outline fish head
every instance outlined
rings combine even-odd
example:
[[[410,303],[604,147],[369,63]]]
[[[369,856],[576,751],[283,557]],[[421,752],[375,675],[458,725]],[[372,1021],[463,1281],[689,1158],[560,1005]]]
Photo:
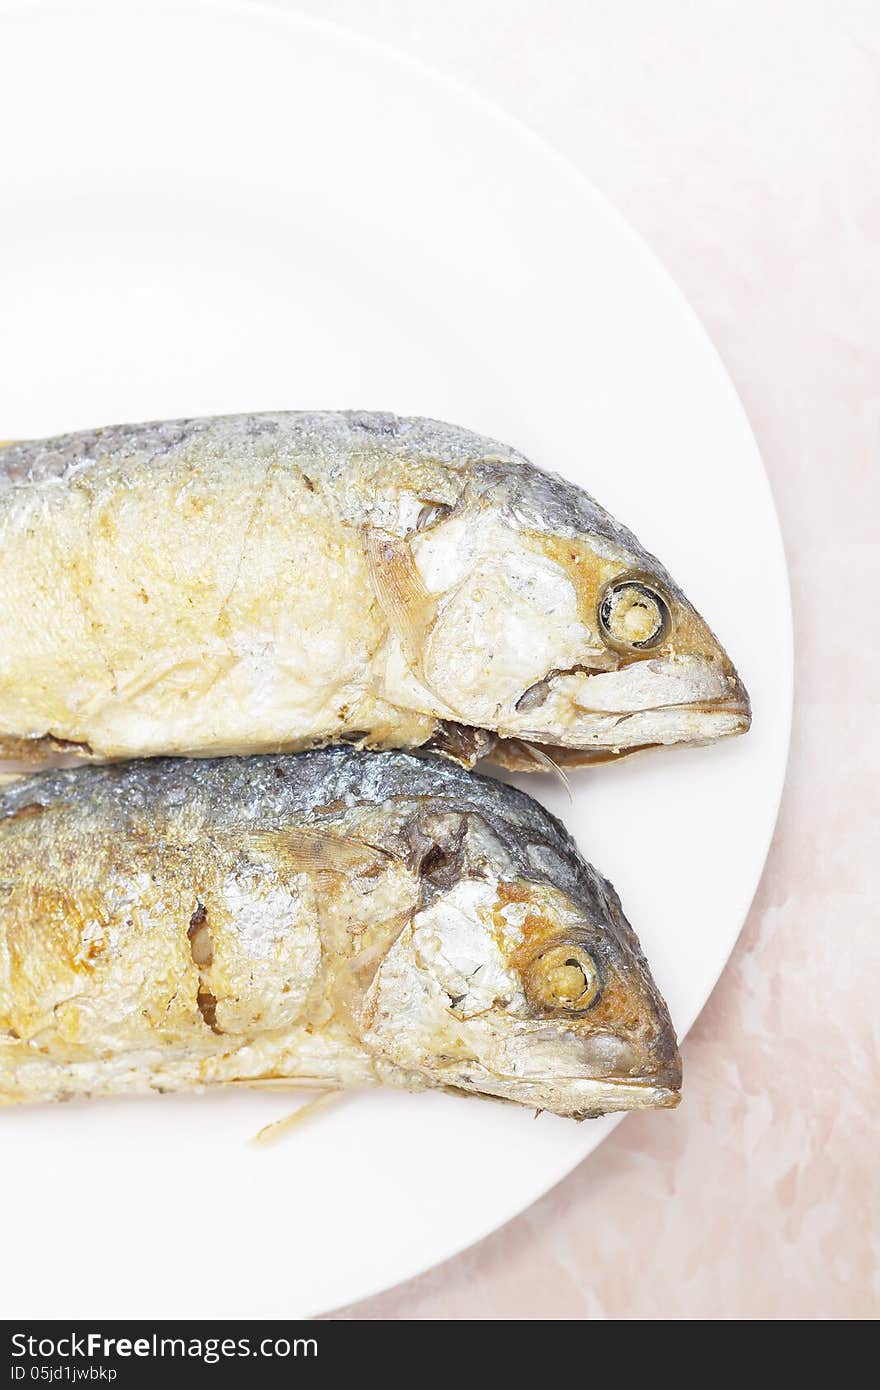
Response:
[[[475,816],[448,817],[457,830],[437,825],[422,867],[420,905],[383,960],[371,984],[363,1015],[367,1046],[408,1077],[421,1076],[426,1084],[496,1097],[579,1118],[620,1110],[670,1107],[678,1104],[681,1070],[673,1025],[613,889],[572,850],[533,840],[512,854],[502,849],[498,830]]]
[[[476,496],[415,538],[414,551],[421,578],[437,600],[423,648],[424,683],[445,698],[459,723],[494,729],[501,739],[563,751],[563,761],[574,764],[663,744],[708,742],[747,730],[751,716],[747,692],[721,643],[661,563],[648,553],[634,536],[577,487],[532,468],[487,471]]]
[[[556,751],[570,764],[669,744],[702,744],[747,731],[752,719],[748,695],[727,653],[699,613],[657,565],[645,564],[646,556],[598,561],[590,542],[579,541],[567,547],[585,641],[579,657],[566,666],[554,666],[519,694],[511,711],[498,721],[500,736]],[[552,541],[546,548],[559,549]]]

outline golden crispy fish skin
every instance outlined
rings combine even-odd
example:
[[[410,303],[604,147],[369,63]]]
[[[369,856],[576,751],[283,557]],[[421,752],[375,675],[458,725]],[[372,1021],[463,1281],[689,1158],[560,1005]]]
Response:
[[[336,742],[379,748],[431,746],[468,765],[489,752],[508,766],[537,767],[528,746],[545,746],[570,765],[662,744],[706,742],[748,728],[749,700],[724,650],[661,564],[584,491],[536,468],[512,449],[452,425],[385,414],[346,412],[243,415],[109,428],[5,447],[0,453],[0,771],[168,754],[208,756],[300,750]]]
[[[43,774],[0,789],[0,1102],[16,1103],[271,1081],[326,1089],[388,1085],[491,1096],[578,1118],[616,1110],[675,1106],[682,1074],[672,1023],[614,890],[582,857],[560,823],[524,793],[436,758],[335,748],[294,755],[208,760],[159,759]]]

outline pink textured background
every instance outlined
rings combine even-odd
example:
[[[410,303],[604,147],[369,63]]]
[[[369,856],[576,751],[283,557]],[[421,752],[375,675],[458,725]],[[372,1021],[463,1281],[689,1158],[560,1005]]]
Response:
[[[684,1049],[686,1100],[677,1113],[629,1119],[594,1156],[530,1211],[473,1249],[418,1279],[334,1316],[371,1318],[868,1317],[878,1314],[878,938],[878,693],[880,686],[877,541],[880,505],[880,9],[873,0],[645,0],[444,0],[286,0],[290,8],[334,18],[423,58],[494,97],[565,152],[614,202],[661,256],[708,327],[746,404],[774,489],[788,550],[796,624],[796,705],[790,769],[778,830],[757,897],[734,957]]]

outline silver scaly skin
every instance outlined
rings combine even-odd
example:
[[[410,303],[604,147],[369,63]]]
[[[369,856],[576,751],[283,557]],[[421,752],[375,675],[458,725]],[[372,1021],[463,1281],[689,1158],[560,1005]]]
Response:
[[[0,792],[0,1100],[8,1103],[270,1082],[327,1089],[385,1084],[412,1090],[431,1088],[495,1097],[578,1118],[615,1110],[674,1106],[679,1099],[680,1064],[670,1018],[613,888],[583,860],[562,825],[523,792],[434,758],[336,748],[295,755],[194,761],[160,759],[23,778]]]
[[[707,742],[748,728],[749,700],[724,650],[662,565],[581,489],[542,472],[504,445],[447,424],[364,412],[247,415],[116,427],[0,448],[0,772],[164,754],[201,755],[293,751],[339,742],[372,748],[431,747],[467,765],[487,754],[509,767],[540,767],[544,751],[572,766],[662,744]]]

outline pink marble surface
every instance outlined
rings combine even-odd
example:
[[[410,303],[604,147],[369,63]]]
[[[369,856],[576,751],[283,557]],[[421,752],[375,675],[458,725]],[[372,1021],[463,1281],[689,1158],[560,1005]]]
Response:
[[[796,623],[796,708],[789,775],[779,824],[762,883],[733,959],[684,1048],[687,1099],[674,1114],[630,1119],[566,1181],[516,1221],[457,1258],[410,1283],[334,1315],[347,1318],[817,1318],[870,1317],[878,1314],[878,936],[877,807],[880,662],[875,604],[880,487],[880,10],[873,0],[664,0],[545,0],[447,0],[443,7],[402,0],[290,0],[290,7],[326,16],[393,43],[480,88],[546,136],[603,189],[660,254],[708,327],[744,399],[774,488],[789,555]]]

